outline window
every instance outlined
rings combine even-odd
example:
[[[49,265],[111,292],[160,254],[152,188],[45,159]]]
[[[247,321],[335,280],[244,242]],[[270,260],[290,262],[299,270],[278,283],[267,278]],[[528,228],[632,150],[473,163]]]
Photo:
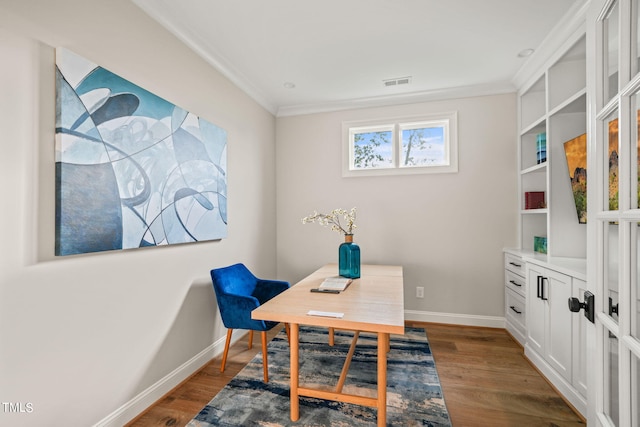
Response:
[[[362,122],[343,122],[343,176],[359,176],[457,172],[457,144],[456,125],[457,113],[453,112],[434,115]]]

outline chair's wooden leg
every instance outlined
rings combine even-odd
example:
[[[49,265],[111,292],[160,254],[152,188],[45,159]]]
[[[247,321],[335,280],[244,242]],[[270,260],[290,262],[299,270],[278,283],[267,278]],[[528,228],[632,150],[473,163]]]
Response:
[[[268,381],[268,366],[267,345],[267,334],[266,330],[261,332],[262,346],[263,360],[264,382],[267,383]]]
[[[248,349],[252,349],[253,335],[254,331],[253,330],[249,330],[249,334]]]
[[[289,323],[285,323],[285,330],[287,337],[287,339],[290,346],[290,327]]]
[[[233,329],[228,329],[227,334],[225,346],[222,359],[220,372],[224,372],[229,348],[232,335]]]
[[[330,346],[334,346],[334,329],[335,328],[331,327],[329,329],[329,344]]]

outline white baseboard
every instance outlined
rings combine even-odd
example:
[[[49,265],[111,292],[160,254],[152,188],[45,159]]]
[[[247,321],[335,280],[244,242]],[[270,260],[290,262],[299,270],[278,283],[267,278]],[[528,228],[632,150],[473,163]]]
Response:
[[[450,313],[429,312],[410,310],[405,310],[405,320],[459,325],[484,327],[497,328],[505,328],[506,326],[505,318],[496,316],[486,316]]]
[[[587,413],[587,402],[585,397],[581,396],[577,389],[575,388],[553,368],[547,363],[545,359],[529,346],[525,344],[525,356],[547,380],[564,398],[572,407],[584,417]]]
[[[223,352],[226,336],[225,335],[160,380],[123,405],[115,411],[94,425],[93,427],[121,427],[142,413],[187,378],[192,375],[212,359]],[[247,334],[234,334],[232,344],[243,338]]]

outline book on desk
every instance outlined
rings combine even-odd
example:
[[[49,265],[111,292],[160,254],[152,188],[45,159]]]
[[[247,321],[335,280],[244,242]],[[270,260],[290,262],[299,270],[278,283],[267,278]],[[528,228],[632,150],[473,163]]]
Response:
[[[338,276],[330,277],[325,279],[320,285],[318,289],[322,290],[343,291],[352,283],[352,279]]]

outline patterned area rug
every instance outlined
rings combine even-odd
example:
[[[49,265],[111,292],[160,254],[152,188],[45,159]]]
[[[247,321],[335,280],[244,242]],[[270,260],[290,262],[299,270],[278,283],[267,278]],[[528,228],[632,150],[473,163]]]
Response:
[[[302,397],[300,401],[300,418],[296,423],[289,420],[289,348],[284,330],[268,344],[268,354],[270,381],[266,385],[262,380],[262,357],[261,352],[189,423],[187,427],[238,426],[262,426],[266,427],[289,426],[376,426],[377,409],[356,405]],[[405,336],[391,334],[391,349],[388,355],[387,426],[451,426],[435,366],[424,329],[407,328]],[[337,382],[353,336],[352,332],[336,331],[334,348],[328,345],[328,330],[324,329],[300,326],[300,385],[333,387]],[[377,378],[377,342],[375,334],[361,333],[343,391],[347,393],[375,395]]]

